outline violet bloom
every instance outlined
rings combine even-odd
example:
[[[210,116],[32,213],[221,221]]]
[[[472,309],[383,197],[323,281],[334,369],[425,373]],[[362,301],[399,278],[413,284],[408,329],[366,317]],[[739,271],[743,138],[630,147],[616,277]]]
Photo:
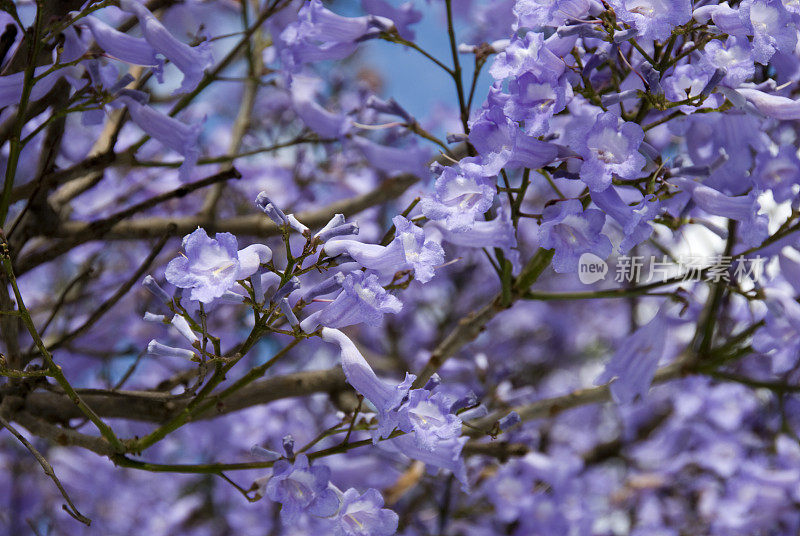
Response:
[[[331,257],[346,253],[362,266],[386,276],[390,276],[402,270],[414,269],[414,278],[424,283],[430,280],[434,273],[434,267],[444,262],[444,252],[439,244],[427,238],[424,231],[402,216],[397,216],[392,220],[395,227],[395,237],[387,247],[376,244],[368,244],[349,239],[336,239],[328,241],[324,247],[325,253]]]
[[[326,138],[343,138],[352,128],[352,123],[346,115],[330,112],[316,102],[316,87],[319,80],[303,76],[294,76],[292,82],[290,90],[293,109],[304,123],[312,130],[320,136]]]
[[[419,448],[429,451],[434,451],[440,442],[461,436],[462,420],[450,411],[450,402],[440,393],[433,394],[425,389],[415,389],[410,392],[407,400],[397,410],[398,427],[406,433],[414,433],[414,438]]]
[[[527,72],[543,80],[549,79],[555,80],[565,71],[565,62],[547,48],[543,34],[538,32],[527,32],[524,37],[514,37],[508,47],[496,57],[490,69],[490,73],[495,80],[503,80],[509,77],[518,77]]]
[[[299,454],[293,464],[285,460],[277,460],[273,467],[273,474],[266,486],[267,496],[272,500],[281,504],[281,516],[284,523],[295,523],[303,512],[319,517],[329,517],[335,514],[339,506],[339,501],[335,492],[329,488],[329,483],[331,471],[328,467],[321,465],[309,466],[308,458],[303,454]]]
[[[583,19],[588,13],[592,5],[592,0],[516,0],[513,10],[517,20],[517,28],[537,28],[543,26],[562,26],[567,20]]]
[[[354,136],[351,140],[352,144],[358,148],[372,167],[389,174],[410,173],[421,178],[427,178],[430,174],[429,168],[430,152],[426,149],[414,144],[404,147],[391,147],[375,143],[361,136]]]
[[[711,19],[716,26],[723,32],[730,35],[744,36],[750,33],[751,26],[749,21],[743,21],[737,5],[737,9],[731,8],[727,1],[723,1],[718,4],[711,4],[699,7],[694,10],[692,16],[697,22],[706,23]]]
[[[710,72],[720,69],[724,69],[726,74],[720,83],[725,86],[735,88],[752,77],[755,71],[752,45],[745,37],[729,36],[725,41],[713,40],[706,44],[699,63]]]
[[[636,245],[646,240],[651,236],[653,229],[650,221],[659,214],[660,202],[653,194],[648,194],[636,205],[632,207],[627,204],[621,199],[614,186],[610,186],[606,191],[592,193],[592,200],[600,209],[615,220],[622,226],[624,237],[619,247],[620,253],[625,254]]]
[[[654,318],[620,343],[618,349],[595,382],[597,385],[611,382],[610,389],[612,396],[617,403],[624,404],[632,402],[638,397],[643,397],[649,389],[659,362],[664,352],[668,331],[668,327],[664,313],[659,311]]]
[[[761,207],[758,201],[759,193],[755,188],[746,195],[740,196],[728,196],[710,187],[682,178],[675,178],[671,180],[686,191],[690,192],[694,203],[708,214],[732,219],[740,222],[739,234],[744,243],[750,246],[760,245],[769,234],[768,229],[768,219],[767,215],[759,213]]]
[[[423,213],[431,220],[443,221],[445,226],[451,230],[468,230],[478,218],[490,208],[495,194],[495,181],[494,174],[488,174],[479,158],[465,158],[460,161],[458,165],[444,168],[436,182],[433,196],[423,198],[420,204]]]
[[[797,364],[797,357],[800,350],[800,305],[789,295],[779,292],[770,292],[766,303],[768,310],[763,326],[754,335],[752,345],[755,350],[769,356],[771,361],[770,367],[772,374],[783,374],[793,369]],[[780,264],[782,269],[792,261],[781,255]]]
[[[414,9],[412,2],[406,2],[398,7],[394,7],[388,2],[384,0],[361,0],[361,4],[363,9],[370,14],[386,18],[392,20],[399,35],[405,39],[413,41],[415,37],[414,31],[410,29],[410,26],[419,22],[422,20],[422,13],[418,10]]]
[[[609,4],[613,8],[617,18],[635,28],[643,39],[663,40],[669,37],[675,27],[687,23],[692,17],[692,0],[609,0]]]
[[[396,513],[388,509],[383,508],[384,504],[383,498],[377,490],[370,488],[364,494],[359,494],[357,490],[350,488],[342,496],[339,511],[337,515],[334,536],[390,536],[396,533],[399,519]]]
[[[396,452],[412,459],[420,461],[430,466],[451,472],[455,478],[461,482],[463,491],[468,491],[469,486],[464,461],[461,455],[464,445],[468,440],[466,436],[452,438],[438,441],[434,450],[428,450],[420,448],[415,437],[407,434],[380,442],[379,446],[387,450]]]
[[[253,245],[239,251],[236,238],[231,233],[217,233],[215,239],[209,238],[204,229],[199,228],[184,238],[182,243],[185,253],[169,262],[165,273],[167,281],[179,288],[191,289],[190,298],[207,304],[222,296],[239,280],[247,278],[258,270],[260,263],[268,262],[271,258],[271,252],[268,247],[261,245]]]
[[[505,107],[505,111],[512,120],[522,122],[527,133],[533,136],[540,136],[548,133],[549,123],[554,114],[563,111],[567,103],[573,96],[572,89],[565,76],[561,76],[555,82],[549,77],[544,78],[533,73],[527,72],[510,80],[509,85],[510,98]]]
[[[625,179],[637,178],[646,161],[638,150],[644,138],[644,133],[640,125],[630,122],[622,122],[618,116],[610,112],[597,113],[594,124],[587,130],[582,129],[573,136],[570,145],[583,159],[580,171],[580,176],[584,183],[593,191],[604,191],[611,183],[613,174]]]
[[[0,77],[0,107],[18,105],[22,96],[25,76],[25,72],[21,71],[6,75]],[[63,70],[56,70],[37,80],[31,89],[29,98],[29,102],[37,101],[46,95],[60,78],[65,74]],[[50,69],[50,66],[42,66],[36,68],[34,72],[35,77],[42,76],[46,71]]]
[[[371,15],[349,18],[338,15],[325,8],[321,0],[312,0],[304,4],[299,11],[297,21],[288,25],[280,35],[282,61],[289,70],[296,72],[300,70],[304,64],[324,60],[345,58],[354,52],[360,41],[393,28],[393,22],[385,17]]]
[[[736,102],[736,96],[743,97],[751,104],[755,107],[757,111],[769,117],[781,120],[793,120],[800,119],[800,102],[787,97],[767,93],[758,89],[741,87],[734,91],[725,92],[728,99],[736,106],[740,107],[740,103]]]
[[[714,75],[713,71],[704,70],[692,64],[685,64],[675,68],[670,76],[663,78],[662,83],[667,100],[674,102],[680,102],[690,98],[698,97],[703,94],[706,87]],[[701,106],[688,105],[684,104],[677,108],[687,115],[692,113],[699,108],[716,108],[724,102],[724,98],[720,93],[707,96]]]
[[[471,229],[464,231],[453,231],[446,228],[439,222],[430,222],[425,226],[426,230],[430,228],[439,233],[441,240],[461,247],[493,248],[500,248],[507,251],[517,247],[516,230],[512,221],[505,211],[501,210],[497,217],[491,220],[481,221],[476,221]]]
[[[182,180],[187,179],[190,171],[196,164],[200,153],[198,140],[201,129],[201,124],[187,125],[150,107],[123,93],[117,99],[126,106],[132,121],[148,135],[170,149],[182,155],[184,159],[179,171]]]
[[[157,57],[156,50],[145,39],[134,37],[118,31],[95,17],[88,16],[81,19],[81,23],[88,27],[98,46],[109,56],[131,64],[152,67],[159,81],[163,79],[162,67],[164,62]]]
[[[766,65],[775,52],[793,53],[797,42],[797,28],[792,16],[786,9],[781,0],[744,0],[739,7],[739,15],[743,24],[749,25],[753,36],[754,60]]]
[[[202,78],[205,70],[213,63],[210,47],[207,42],[193,48],[175,38],[144,5],[134,0],[120,0],[120,7],[136,16],[139,21],[144,38],[156,51],[164,56],[184,74],[182,83],[177,92],[188,92],[194,90]]]
[[[580,201],[572,199],[565,201],[559,202],[544,209],[542,222],[539,227],[539,246],[546,249],[554,249],[552,266],[557,273],[571,273],[577,271],[580,256],[585,253],[592,253],[604,259],[611,255],[612,245],[609,239],[601,233],[605,220],[605,214],[599,210],[593,209],[583,210]]]
[[[504,167],[515,168],[522,167],[538,169],[551,163],[558,157],[558,149],[556,145],[527,134],[519,128],[518,124],[507,117],[501,102],[491,102],[483,108],[478,116],[471,124],[470,141],[479,153],[486,173],[490,171],[494,173]],[[491,90],[498,98],[493,100],[502,101],[504,97],[497,94],[499,82]]]
[[[362,323],[373,326],[379,325],[384,314],[388,313],[395,314],[401,310],[402,304],[399,299],[386,291],[379,283],[377,274],[370,274],[360,271],[355,271],[348,274],[342,284],[342,290],[333,301],[324,308],[312,314],[301,322],[301,328],[307,333],[311,332],[319,325],[334,328],[339,328]]]
[[[394,385],[379,378],[364,358],[355,345],[346,335],[337,329],[323,328],[320,333],[324,341],[338,345],[340,349],[341,365],[347,381],[356,391],[362,395],[377,409],[379,416],[379,426],[378,433],[374,438],[376,442],[379,437],[388,436],[398,424],[397,415],[392,413],[408,395],[411,386],[416,377],[408,373],[401,383]]]
[[[792,145],[782,145],[774,156],[768,151],[764,151],[757,154],[755,168],[751,176],[756,184],[758,189],[771,191],[775,201],[783,202],[795,197],[794,186],[800,183],[800,160],[797,155],[797,149]]]

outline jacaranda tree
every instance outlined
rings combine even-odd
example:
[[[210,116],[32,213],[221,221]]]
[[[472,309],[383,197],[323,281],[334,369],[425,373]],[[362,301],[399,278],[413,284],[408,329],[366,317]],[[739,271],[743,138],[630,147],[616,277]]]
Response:
[[[0,0],[0,158],[4,176],[0,205],[0,524],[8,535],[516,535],[797,535],[800,531],[800,175],[800,3],[789,0],[420,0],[148,0]]]

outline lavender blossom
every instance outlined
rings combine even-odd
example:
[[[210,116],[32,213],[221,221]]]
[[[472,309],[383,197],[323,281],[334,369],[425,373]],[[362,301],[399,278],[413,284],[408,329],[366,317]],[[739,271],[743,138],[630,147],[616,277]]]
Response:
[[[395,227],[395,237],[387,247],[375,244],[367,244],[353,240],[343,239],[332,240],[326,243],[324,250],[326,254],[332,257],[346,253],[364,267],[385,275],[391,275],[403,270],[412,269],[417,280],[424,283],[430,280],[433,276],[435,266],[444,263],[444,253],[440,245],[427,238],[424,231],[402,216],[396,216],[393,220]]]
[[[342,285],[342,290],[334,300],[324,308],[312,314],[301,322],[301,328],[307,333],[311,332],[319,325],[332,328],[339,328],[362,323],[374,326],[379,325],[384,314],[389,313],[396,314],[401,310],[402,304],[399,299],[389,293],[379,284],[377,274],[369,274],[359,271],[348,273]]]
[[[610,388],[612,396],[617,403],[624,404],[630,403],[638,397],[643,397],[647,392],[653,379],[658,363],[663,354],[667,338],[668,328],[665,317],[663,312],[659,312],[650,322],[640,328],[633,334],[620,343],[619,348],[610,360],[602,374],[596,379],[596,385],[611,382]]]
[[[461,161],[458,166],[444,168],[436,182],[433,196],[424,198],[420,204],[423,213],[430,219],[444,222],[447,228],[453,230],[470,229],[479,216],[490,208],[494,195],[494,174],[487,174],[480,160],[473,158],[466,158]]]
[[[587,129],[581,129],[573,135],[570,145],[583,159],[580,171],[581,179],[593,191],[603,191],[610,185],[613,175],[626,179],[637,178],[645,163],[645,158],[637,151],[644,137],[641,126],[631,122],[622,122],[618,116],[609,112],[600,112],[596,117],[593,125]]]
[[[361,495],[355,489],[351,488],[343,493],[341,500],[341,506],[336,518],[335,536],[390,536],[396,533],[398,522],[398,515],[391,510],[383,508],[384,504],[383,498],[377,490],[369,489]]]
[[[133,14],[138,18],[144,38],[156,51],[164,56],[184,74],[182,83],[177,92],[188,92],[194,90],[201,80],[205,71],[213,62],[209,45],[205,43],[193,48],[177,40],[144,5],[134,0],[120,0],[120,8]]]
[[[605,214],[599,210],[591,209],[584,210],[578,200],[568,200],[545,207],[542,223],[539,227],[539,246],[546,249],[554,249],[553,268],[558,273],[569,273],[577,271],[580,256],[585,253],[592,253],[603,259],[610,255],[612,247],[610,240],[601,233],[605,220]]]
[[[322,465],[309,466],[308,458],[303,454],[298,454],[293,464],[283,459],[276,461],[273,467],[273,474],[266,486],[267,496],[272,500],[281,504],[281,516],[285,523],[293,523],[297,521],[302,512],[319,517],[328,517],[335,514],[339,506],[339,500],[334,491],[329,488],[330,474],[330,469]]]
[[[675,27],[687,23],[692,17],[692,4],[690,0],[612,0],[608,3],[613,9],[618,19],[634,27],[643,39],[663,40],[669,37]]]
[[[260,262],[267,262],[271,256],[271,251],[265,246],[254,245],[239,251],[236,238],[229,233],[218,233],[214,239],[209,238],[204,229],[199,228],[184,238],[182,243],[185,253],[171,261],[167,266],[166,275],[167,281],[178,287],[191,289],[190,298],[205,303],[209,303],[222,296],[239,280],[245,279],[257,271]]]

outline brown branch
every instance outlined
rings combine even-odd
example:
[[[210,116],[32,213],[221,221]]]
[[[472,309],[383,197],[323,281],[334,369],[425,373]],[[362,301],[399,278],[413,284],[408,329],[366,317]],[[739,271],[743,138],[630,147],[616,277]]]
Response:
[[[190,233],[199,226],[210,232],[229,232],[243,236],[266,237],[280,235],[279,228],[261,213],[218,220],[203,215],[168,218],[164,217],[141,218],[118,222],[102,235],[103,239],[125,240],[154,238],[165,233],[170,225],[174,225],[174,234],[180,236]],[[362,195],[333,203],[324,208],[300,213],[295,216],[308,227],[320,227],[327,223],[334,214],[341,213],[349,217],[374,206],[398,197],[419,180],[416,176],[404,174],[386,180],[378,189]],[[58,236],[69,238],[79,237],[90,231],[91,223],[83,222],[65,222],[58,231]]]
[[[182,197],[194,191],[222,181],[240,177],[239,173],[235,168],[230,168],[201,180],[193,182],[143,201],[104,219],[92,222],[81,222],[82,228],[81,232],[69,236],[68,239],[32,252],[20,258],[15,267],[18,274],[23,273],[33,268],[56,258],[77,246],[95,239],[103,238],[113,227],[125,221],[133,215],[150,209],[169,200]],[[176,233],[168,225],[162,231],[153,237],[172,236]],[[65,222],[56,230],[56,234],[63,235],[63,229],[70,224]]]
[[[329,369],[294,373],[254,382],[226,398],[223,404],[197,416],[194,420],[206,420],[284,398],[305,396],[321,392],[335,393],[349,389],[339,366]],[[183,410],[187,403],[187,398],[166,393],[143,391],[117,391],[86,389],[78,389],[78,394],[103,418],[120,418],[140,421],[161,423]],[[83,417],[82,413],[72,405],[66,395],[45,391],[35,391],[25,398],[24,411],[52,422],[66,422],[70,419]]]

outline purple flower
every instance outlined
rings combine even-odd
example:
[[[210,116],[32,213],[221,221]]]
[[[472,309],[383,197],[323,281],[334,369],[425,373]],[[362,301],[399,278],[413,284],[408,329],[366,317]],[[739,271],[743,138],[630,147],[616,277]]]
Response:
[[[157,52],[163,55],[173,63],[184,75],[183,80],[178,92],[188,92],[194,90],[203,76],[204,70],[210,66],[213,62],[209,45],[207,42],[193,48],[177,40],[144,5],[134,0],[120,0],[120,8],[133,14],[138,18],[144,38]]]
[[[475,221],[490,208],[495,194],[495,183],[494,174],[489,174],[478,158],[465,158],[456,166],[444,168],[436,182],[433,196],[422,199],[420,206],[424,214],[431,220],[444,221],[445,227],[451,230],[465,230],[471,228]]]
[[[619,223],[623,227],[624,238],[619,247],[620,253],[626,253],[633,247],[649,238],[653,230],[650,221],[657,216],[660,209],[660,201],[652,194],[648,194],[636,205],[632,207],[627,204],[621,199],[614,185],[601,192],[593,192],[591,197],[593,201],[600,209]]]
[[[302,121],[312,130],[320,136],[326,138],[342,138],[352,129],[352,123],[346,115],[330,112],[317,103],[315,99],[317,80],[309,77],[294,76],[290,89],[293,108]]]
[[[396,533],[399,518],[393,511],[383,508],[384,501],[381,495],[377,490],[371,488],[361,495],[355,489],[349,488],[342,496],[339,511],[337,515],[334,536],[390,536]]]
[[[760,206],[758,200],[759,192],[754,189],[749,194],[741,196],[728,196],[710,187],[682,178],[676,178],[672,181],[681,186],[684,190],[689,191],[695,204],[708,214],[729,218],[741,222],[740,233],[743,241],[750,246],[760,245],[768,235],[768,217],[764,214],[759,214]]]
[[[390,147],[378,144],[360,136],[356,136],[351,139],[351,143],[359,149],[370,164],[376,169],[389,173],[410,173],[424,179],[430,175],[428,163],[430,156],[429,151],[415,144],[405,147]]]
[[[595,382],[597,385],[611,382],[610,389],[612,396],[617,403],[624,404],[632,402],[638,397],[643,397],[647,392],[651,384],[660,359],[664,351],[668,332],[668,327],[664,313],[660,311],[649,323],[641,327],[635,332],[620,343],[618,349]]]
[[[721,84],[735,89],[741,84],[751,78],[755,73],[752,44],[744,37],[729,36],[726,41],[713,40],[706,44],[699,63],[711,72],[717,69],[724,69],[727,75],[722,79]]]
[[[392,20],[400,36],[408,40],[414,40],[415,34],[410,28],[410,26],[422,20],[422,13],[414,8],[412,2],[407,2],[398,7],[393,6],[384,0],[361,0],[362,9],[371,14]]]
[[[492,220],[476,221],[471,229],[458,231],[449,230],[438,222],[431,222],[426,225],[426,229],[431,228],[441,235],[441,240],[456,245],[464,247],[492,248],[497,247],[507,251],[517,246],[516,231],[513,223],[505,211],[501,210],[497,217]]]
[[[375,271],[385,276],[390,276],[399,271],[413,269],[415,278],[424,283],[430,280],[434,273],[434,267],[443,263],[444,259],[444,253],[440,245],[434,241],[427,239],[424,231],[402,216],[396,216],[393,220],[395,227],[395,237],[387,247],[376,244],[368,244],[349,239],[337,239],[328,241],[324,247],[325,253],[331,257],[346,253],[362,266]]]
[[[572,19],[582,19],[587,15],[592,4],[591,0],[516,0],[513,10],[517,18],[517,28],[537,28],[541,26],[560,26],[565,22]]]
[[[753,37],[752,41],[755,61],[766,65],[776,51],[790,53],[794,51],[797,41],[797,28],[792,16],[786,9],[781,0],[744,0],[739,9],[739,14],[743,24],[750,27]]]
[[[486,105],[471,125],[470,141],[479,153],[486,170],[498,170],[504,167],[514,168],[525,167],[532,169],[538,169],[552,163],[558,155],[558,148],[553,144],[539,139],[522,131],[517,124],[507,117],[501,102]],[[545,111],[542,118],[544,126],[549,117]]]
[[[550,119],[565,108],[567,101],[572,98],[572,89],[565,76],[559,77],[555,83],[550,77],[543,78],[533,73],[527,72],[512,79],[509,83],[510,98],[506,104],[505,111],[510,119],[522,122],[527,133],[533,136],[539,136],[547,133]]]
[[[797,155],[797,149],[792,145],[782,145],[774,156],[768,151],[759,152],[756,157],[756,166],[752,174],[753,179],[759,190],[771,190],[774,199],[778,202],[783,202],[795,197],[794,186],[800,183],[800,160]]]
[[[239,251],[236,238],[231,233],[217,233],[216,238],[210,239],[203,228],[199,228],[184,238],[182,243],[185,253],[169,262],[165,273],[167,281],[180,288],[191,289],[190,298],[205,303],[209,303],[225,294],[237,281],[248,277],[257,271],[259,264],[271,260],[271,251],[266,246],[254,245]]]
[[[800,119],[800,101],[796,101],[784,96],[770,94],[758,89],[748,88],[739,88],[732,93],[742,96],[760,112],[766,116],[782,120],[793,120]],[[733,95],[726,93],[730,101]]]
[[[321,332],[322,339],[327,342],[337,344],[340,349],[342,369],[349,384],[361,394],[379,411],[380,428],[374,440],[381,436],[385,436],[392,432],[397,424],[397,419],[389,413],[398,407],[408,395],[410,387],[416,377],[411,374],[406,374],[405,380],[396,386],[379,378],[358,350],[354,343],[343,333],[337,329],[323,328]]]
[[[98,46],[110,56],[125,62],[132,64],[152,67],[159,80],[162,80],[162,74],[163,60],[158,59],[156,51],[149,42],[142,38],[134,37],[118,31],[95,17],[87,16],[81,20],[81,24],[87,25],[93,36]]]
[[[199,124],[187,125],[169,116],[165,115],[127,95],[119,95],[118,100],[126,106],[133,122],[147,134],[160,142],[168,148],[175,151],[185,157],[180,169],[181,178],[185,180],[188,174],[197,162],[200,153],[198,144],[198,140],[201,128]]]
[[[339,328],[362,323],[373,326],[379,325],[385,313],[397,314],[403,308],[400,300],[388,292],[379,284],[378,275],[374,273],[370,274],[360,271],[348,273],[342,285],[342,290],[333,301],[324,308],[312,314],[301,323],[301,328],[307,333],[311,332],[319,325],[334,328]]]
[[[434,451],[440,442],[456,438],[461,435],[462,421],[457,416],[450,412],[450,402],[440,393],[433,394],[425,389],[415,389],[409,392],[408,398],[397,410],[398,428],[408,433],[413,433],[417,444],[422,450]]]
[[[637,30],[642,39],[663,40],[670,36],[674,27],[684,24],[692,18],[692,5],[691,0],[609,0],[609,4],[613,9],[618,19],[630,25]]]
[[[299,12],[297,21],[287,26],[280,35],[281,47],[281,57],[284,64],[290,71],[298,72],[304,64],[324,60],[345,58],[354,52],[359,42],[371,35],[386,31],[393,27],[393,21],[384,17],[371,15],[349,18],[338,15],[325,8],[320,0],[312,0],[303,5]],[[402,14],[402,10],[396,10]]]
[[[788,293],[770,292],[766,303],[768,311],[764,320],[765,324],[754,335],[752,345],[756,351],[769,355],[771,360],[771,372],[775,374],[783,374],[797,366],[798,354],[800,350],[800,305]],[[793,262],[784,256],[780,256],[781,269]],[[791,271],[796,272],[796,267]]]
[[[273,474],[266,486],[267,496],[272,500],[281,504],[281,517],[285,523],[295,523],[303,512],[320,517],[329,517],[335,514],[339,505],[339,500],[335,492],[329,488],[330,468],[321,465],[309,466],[308,458],[303,454],[299,454],[293,464],[285,460],[277,460],[273,467]]]
[[[543,212],[543,220],[539,228],[539,246],[546,249],[555,249],[552,265],[556,273],[569,273],[577,271],[580,256],[585,253],[592,253],[604,259],[610,255],[612,248],[610,240],[601,233],[605,220],[605,214],[599,210],[593,209],[583,210],[580,201],[572,199],[547,206]]]
[[[592,191],[603,191],[611,184],[613,174],[625,179],[637,178],[646,161],[638,151],[644,136],[642,128],[637,124],[630,122],[621,122],[620,118],[611,112],[602,112],[597,114],[593,125],[588,129],[578,127],[569,145],[583,158],[579,176]]]
[[[743,36],[749,34],[751,25],[748,21],[743,21],[738,9],[734,9],[730,7],[727,1],[716,4],[712,4],[699,7],[694,10],[692,15],[695,20],[701,23],[706,23],[711,19],[716,26],[723,32],[730,35]]]
[[[532,74],[541,80],[556,80],[564,72],[565,64],[563,60],[558,57],[546,47],[543,34],[536,32],[527,32],[524,37],[514,37],[508,47],[496,57],[489,71],[495,80],[503,80],[509,77],[518,77],[527,72]]]
[[[22,71],[6,75],[0,77],[0,107],[10,106],[19,104],[22,96],[25,76],[25,72]],[[34,102],[44,97],[64,74],[64,70],[55,70],[36,81],[31,90],[29,101]],[[34,75],[38,77],[50,68],[48,65],[35,68]]]
[[[687,64],[676,67],[671,75],[663,79],[662,83],[666,98],[673,102],[679,102],[692,97],[699,97],[705,90],[715,71],[704,70],[692,64]],[[698,108],[714,108],[720,106],[724,101],[724,96],[716,94],[707,97],[701,106],[682,105],[677,108],[685,114],[690,114]]]
[[[449,471],[462,483],[462,489],[468,490],[468,483],[465,464],[461,453],[468,438],[463,436],[438,441],[434,450],[422,449],[418,444],[417,439],[410,434],[406,434],[378,443],[382,448],[399,453],[409,458],[420,461],[430,466]]]

